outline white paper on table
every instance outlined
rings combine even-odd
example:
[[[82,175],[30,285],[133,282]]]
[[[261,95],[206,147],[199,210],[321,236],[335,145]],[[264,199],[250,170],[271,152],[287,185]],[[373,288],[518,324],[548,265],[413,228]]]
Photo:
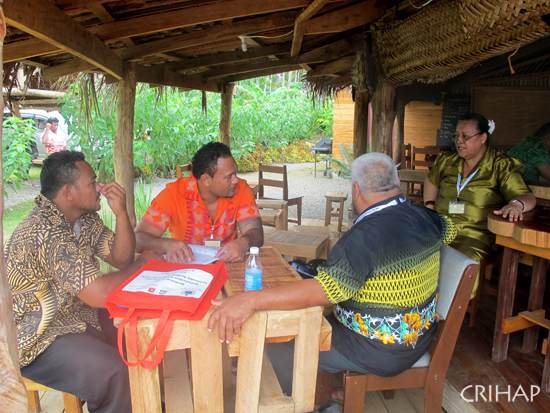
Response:
[[[177,296],[195,298],[200,298],[210,283],[213,278],[212,274],[198,269],[182,269],[168,272],[155,271],[145,270],[122,289],[123,291],[134,292],[143,292],[155,295]]]
[[[218,247],[199,245],[195,245],[189,244],[189,246],[193,252],[195,259],[196,260],[188,262],[188,264],[202,264],[204,265],[209,264],[217,260],[214,257],[222,247]],[[164,258],[167,259],[166,254],[163,254]]]

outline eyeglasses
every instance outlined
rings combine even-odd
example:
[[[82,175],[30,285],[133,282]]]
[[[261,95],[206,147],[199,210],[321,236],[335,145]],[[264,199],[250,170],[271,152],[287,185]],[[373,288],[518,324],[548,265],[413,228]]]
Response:
[[[473,138],[474,137],[482,134],[481,132],[474,135],[468,136],[465,135],[461,133],[457,132],[454,136],[454,141],[457,142],[459,141],[462,136],[463,141],[465,142]]]

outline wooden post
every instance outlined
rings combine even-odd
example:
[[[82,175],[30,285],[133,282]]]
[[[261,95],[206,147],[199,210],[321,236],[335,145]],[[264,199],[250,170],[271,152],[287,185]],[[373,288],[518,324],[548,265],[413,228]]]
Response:
[[[404,131],[405,109],[406,104],[404,99],[398,96],[396,102],[396,112],[395,121],[394,125],[395,131],[393,139],[393,159],[396,165],[401,162],[401,154],[404,143]],[[403,166],[400,167],[404,170]]]
[[[135,96],[136,92],[136,84],[135,65],[132,63],[126,63],[124,69],[124,79],[119,81],[119,86],[117,110],[117,126],[113,149],[113,158],[114,162],[115,180],[126,190],[126,204],[131,224],[135,227],[136,223],[134,191],[133,137]]]
[[[7,278],[4,256],[3,252],[0,256],[0,384],[0,404],[2,412],[11,413],[28,411],[28,403],[27,394],[20,373],[16,330],[13,313],[12,298]],[[0,1],[0,72],[3,68],[3,43],[6,29],[3,11],[3,2]],[[0,223],[0,245],[4,246],[3,233],[3,219]],[[0,202],[0,216],[3,217],[4,209],[4,203],[3,198]],[[0,166],[3,170],[2,159],[2,149],[0,146]],[[3,180],[0,184],[0,192],[3,193],[4,189]],[[0,96],[0,106],[4,107],[3,96]],[[3,133],[0,130],[0,141]]]
[[[396,92],[394,86],[386,82],[377,82],[372,102],[373,118],[371,144],[373,152],[379,152],[384,153],[389,156],[392,156],[392,137],[393,125],[395,117],[395,102]]]
[[[225,83],[221,97],[221,109],[219,129],[219,141],[231,147],[231,121],[232,101],[233,95],[235,88],[235,83]]]
[[[368,108],[370,97],[367,90],[356,91],[355,96],[354,119],[353,149],[353,158],[355,159],[363,154],[367,153],[368,141]]]

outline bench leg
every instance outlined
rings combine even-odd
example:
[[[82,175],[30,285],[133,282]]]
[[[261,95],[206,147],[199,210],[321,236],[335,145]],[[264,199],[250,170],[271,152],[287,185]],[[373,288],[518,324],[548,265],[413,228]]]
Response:
[[[77,397],[71,394],[63,392],[63,396],[65,411],[65,413],[83,413],[82,404],[82,400]]]
[[[41,410],[39,392],[37,391],[28,390],[27,392],[28,394],[29,413],[39,413]]]
[[[352,375],[344,374],[344,408],[343,413],[353,413],[362,412],[364,408],[365,398],[366,376],[362,375]]]

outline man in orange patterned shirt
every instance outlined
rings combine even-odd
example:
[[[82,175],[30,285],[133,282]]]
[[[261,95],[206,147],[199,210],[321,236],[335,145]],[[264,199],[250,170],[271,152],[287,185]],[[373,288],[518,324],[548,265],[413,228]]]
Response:
[[[251,246],[261,246],[263,242],[263,230],[259,213],[253,194],[246,181],[237,177],[237,165],[228,146],[218,142],[210,142],[197,151],[192,160],[192,176],[179,178],[176,182],[167,184],[166,188],[156,197],[135,229],[137,251],[152,250],[160,254],[166,254],[167,261],[176,262],[188,262],[194,260],[194,256],[188,244],[202,245],[207,241],[218,242],[222,247],[215,258],[229,262],[239,262],[244,260],[246,253]],[[172,238],[164,238],[163,235],[168,228],[171,232]],[[242,236],[236,238],[237,229]]]

